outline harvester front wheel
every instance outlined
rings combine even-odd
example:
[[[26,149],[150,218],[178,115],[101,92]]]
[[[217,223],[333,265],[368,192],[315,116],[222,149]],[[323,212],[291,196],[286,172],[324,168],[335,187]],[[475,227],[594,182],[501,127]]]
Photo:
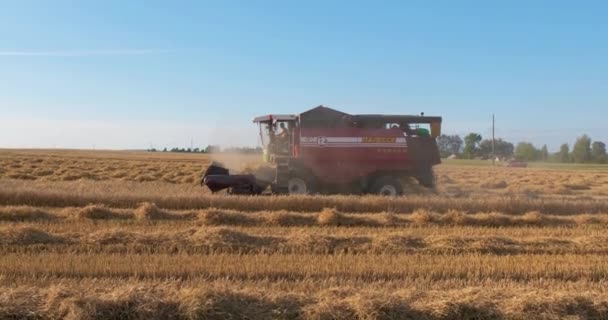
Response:
[[[295,177],[290,177],[287,183],[288,193],[289,194],[295,195],[304,194],[310,194],[312,190],[312,188],[311,183],[300,177],[294,176]]]
[[[402,195],[403,191],[403,187],[398,179],[389,176],[385,176],[377,179],[373,184],[371,190],[372,193],[384,196],[397,196]]]

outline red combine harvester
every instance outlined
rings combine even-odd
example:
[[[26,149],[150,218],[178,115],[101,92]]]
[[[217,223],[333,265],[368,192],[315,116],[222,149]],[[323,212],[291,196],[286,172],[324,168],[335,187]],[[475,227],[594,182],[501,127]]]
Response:
[[[270,166],[262,167],[254,174],[232,175],[220,163],[213,163],[206,171],[201,182],[215,192],[226,189],[233,194],[262,194],[269,186],[274,194],[348,193],[367,193],[396,196],[403,193],[402,182],[404,178],[413,177],[424,187],[434,188],[433,166],[441,162],[435,138],[441,134],[441,117],[402,115],[352,115],[322,106],[297,115],[267,115],[258,117],[252,120],[260,126],[260,136],[264,149],[264,159]]]

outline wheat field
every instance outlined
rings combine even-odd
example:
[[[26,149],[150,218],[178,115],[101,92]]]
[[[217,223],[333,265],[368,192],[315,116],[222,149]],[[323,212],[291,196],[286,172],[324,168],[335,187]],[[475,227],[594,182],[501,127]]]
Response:
[[[437,166],[438,188],[432,192],[407,183],[407,195],[397,198],[366,196],[268,196],[248,197],[211,194],[198,185],[199,176],[211,160],[225,161],[234,171],[245,170],[260,161],[254,156],[185,154],[97,151],[34,150],[0,150],[0,319],[608,319],[608,171],[602,167],[551,167],[513,168],[447,163]]]

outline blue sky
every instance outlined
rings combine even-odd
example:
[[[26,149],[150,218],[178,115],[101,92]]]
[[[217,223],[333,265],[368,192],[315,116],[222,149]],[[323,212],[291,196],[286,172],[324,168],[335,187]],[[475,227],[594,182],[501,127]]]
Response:
[[[606,121],[608,114],[608,14],[607,1],[208,1],[23,1],[0,1],[0,147],[134,148],[183,146],[219,143],[226,145],[256,145],[256,131],[250,121],[254,115],[273,113],[298,113],[320,104],[352,113],[428,114],[444,116],[444,132],[464,134],[473,131],[489,137],[492,112],[497,115],[498,135],[515,142],[524,140],[555,149],[563,142],[572,143],[579,134],[587,133],[597,140],[608,141]]]

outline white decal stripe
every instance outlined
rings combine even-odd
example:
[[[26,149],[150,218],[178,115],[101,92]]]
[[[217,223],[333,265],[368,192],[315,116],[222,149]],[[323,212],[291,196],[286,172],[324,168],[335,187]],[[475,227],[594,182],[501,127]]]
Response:
[[[356,147],[354,146],[369,145],[373,146],[380,145],[386,145],[401,146],[405,146],[408,144],[402,143],[345,143],[329,143],[324,145],[320,145],[315,143],[303,143],[299,145],[306,146],[334,146],[338,145],[343,146],[351,146]]]
[[[328,142],[346,142],[346,143],[350,142],[354,143],[362,141],[362,137],[327,137],[321,136]],[[315,142],[321,137],[313,136],[302,136],[301,139],[303,141]]]
[[[334,146],[338,145],[343,146],[350,146],[354,147],[364,145],[372,145],[370,146],[383,145],[402,146],[407,146],[407,144],[402,143],[398,144],[394,143],[364,143],[350,144],[334,143],[322,145],[316,144],[312,144],[308,143],[306,144],[301,144],[299,145],[306,146]]]
[[[360,143],[363,141],[363,137],[322,137],[326,143]],[[317,143],[320,137],[315,137],[301,136],[300,141],[304,142],[313,143]],[[395,140],[396,143],[405,143],[407,138],[403,137],[396,137]],[[386,138],[395,138],[393,137],[383,137]],[[382,136],[378,138],[383,138]]]
[[[326,139],[327,143],[360,143],[362,140],[362,138],[360,137],[327,137]]]
[[[324,143],[327,145],[341,144],[344,145],[352,145],[371,144],[390,144],[403,145],[408,143],[402,142],[404,143],[392,142],[369,142],[349,143],[345,143],[333,142],[331,143]],[[316,142],[302,142],[299,144],[306,145],[304,144],[315,145],[322,145]]]
[[[373,148],[377,147],[392,148],[407,148],[407,145],[403,144],[347,144],[349,145],[334,144],[320,145],[314,144],[310,144],[306,145],[301,145],[302,147],[307,148],[337,148],[335,147],[344,148]]]
[[[325,148],[323,147],[344,148],[353,148],[357,147],[362,148],[407,148],[407,142],[405,137],[378,137],[381,138],[395,138],[394,142],[378,141],[380,142],[364,142],[364,137],[344,137],[304,136],[300,138],[300,145],[304,147]]]

